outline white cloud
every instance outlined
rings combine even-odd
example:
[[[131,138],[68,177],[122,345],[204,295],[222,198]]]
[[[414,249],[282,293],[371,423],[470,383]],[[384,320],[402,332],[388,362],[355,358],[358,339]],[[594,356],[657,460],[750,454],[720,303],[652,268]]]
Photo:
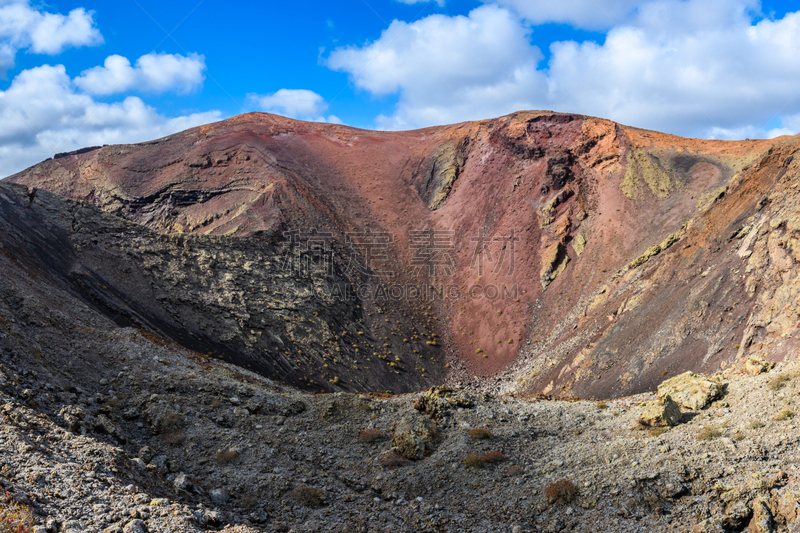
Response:
[[[467,16],[432,15],[414,23],[395,21],[384,31],[378,40],[363,47],[348,47],[335,50],[326,61],[330,68],[350,73],[356,87],[378,95],[400,92],[400,101],[394,117],[378,117],[379,127],[400,128],[491,117],[506,112],[509,106],[529,106],[531,93],[545,91],[545,76],[536,70],[536,65],[542,58],[541,52],[529,43],[528,31],[509,11],[492,6],[483,6],[474,10]]]
[[[800,112],[792,115],[782,117],[780,127],[773,128],[768,131],[766,137],[772,138],[783,135],[795,135],[800,133]]]
[[[326,118],[322,114],[327,110],[328,105],[322,96],[312,91],[303,89],[284,89],[265,95],[260,95],[253,93],[247,95],[248,100],[254,104],[257,108],[263,111],[302,120],[321,122],[329,122],[339,124],[343,123],[337,116],[331,115]]]
[[[70,11],[68,15],[43,12],[37,7],[31,6],[29,0],[0,2],[0,76],[5,76],[6,71],[14,66],[16,52],[25,48],[35,53],[48,54],[57,54],[67,48],[101,44],[103,39],[94,22],[94,12],[79,8]]]
[[[552,1],[530,0],[498,0],[494,3],[507,7],[528,21],[537,25],[547,23],[563,23],[586,29],[595,30],[610,28],[623,22],[643,4],[642,0],[566,0]]]
[[[150,53],[139,58],[133,67],[127,58],[117,55],[107,57],[103,66],[94,67],[83,72],[75,80],[76,85],[89,94],[106,95],[134,90],[157,93],[172,90],[181,93],[187,93],[200,87],[205,79],[204,72],[206,68],[204,56],[196,54],[185,56],[174,54],[162,54]]]
[[[45,65],[20,72],[6,91],[0,91],[0,148],[0,176],[7,176],[60,152],[65,152],[92,145],[139,142],[156,138],[220,119],[220,112],[214,111],[171,118],[165,117],[136,97],[129,97],[118,103],[96,103],[90,95],[77,93],[63,65]]]
[[[429,3],[433,0],[397,0],[398,2],[411,5],[416,4],[424,3],[425,4]],[[445,0],[435,0],[437,4],[441,7],[445,5]]]
[[[800,13],[792,13],[777,21],[763,20],[755,24],[748,12],[751,3],[726,0],[692,0],[684,2],[673,1],[656,4],[650,16],[637,18],[631,25],[612,29],[602,46],[591,43],[554,43],[548,74],[549,89],[548,98],[562,109],[608,117],[621,122],[688,135],[707,136],[719,131],[750,127],[762,127],[779,113],[800,112],[800,101],[791,102],[800,89],[800,63],[793,59],[800,49]]]
[[[753,0],[666,0],[638,5],[623,24],[609,30],[603,43],[554,42],[548,65],[540,65],[541,53],[529,40],[530,23],[508,9],[494,5],[481,6],[464,16],[433,15],[413,23],[393,21],[375,42],[337,49],[326,60],[330,68],[350,74],[353,85],[375,95],[398,94],[399,100],[393,115],[375,117],[378,126],[395,129],[424,126],[494,116],[522,109],[551,109],[601,116],[627,124],[692,136],[724,136],[747,131],[751,137],[768,135],[765,124],[775,122],[775,115],[800,115],[800,67],[800,13],[791,13],[779,20],[755,20],[760,5]],[[551,13],[536,20],[554,20],[557,6],[541,7]],[[559,9],[581,5],[574,2],[561,3]],[[774,132],[793,127],[784,121]]]

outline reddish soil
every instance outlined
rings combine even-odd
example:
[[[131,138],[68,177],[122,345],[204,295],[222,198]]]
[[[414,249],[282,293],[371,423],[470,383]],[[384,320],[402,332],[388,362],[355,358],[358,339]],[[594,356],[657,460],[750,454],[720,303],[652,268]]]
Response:
[[[650,388],[666,374],[690,367],[710,368],[732,355],[732,348],[706,360],[707,344],[688,334],[655,348],[653,327],[670,329],[672,339],[696,297],[690,295],[701,279],[688,282],[682,277],[714,259],[714,244],[754,211],[762,189],[774,180],[768,176],[746,180],[706,212],[697,211],[700,197],[725,185],[782,140],[729,142],[686,139],[627,127],[592,117],[544,112],[521,112],[497,119],[405,132],[375,132],[334,125],[299,122],[267,114],[247,114],[141,145],[109,147],[46,161],[9,179],[90,203],[163,233],[194,232],[238,237],[264,233],[278,241],[286,231],[331,231],[335,251],[363,263],[373,258],[370,271],[350,279],[405,293],[399,302],[368,294],[363,298],[365,309],[392,306],[414,318],[448,354],[449,362],[475,376],[490,376],[505,369],[529,390],[588,396],[616,395]],[[646,169],[639,176],[635,198],[626,197],[623,184],[634,153],[646,153],[650,166],[669,178],[669,190],[660,197],[646,182]],[[615,276],[622,268],[694,218],[696,223],[681,235],[681,241],[641,268]],[[722,310],[729,301],[743,298],[732,280],[712,289]],[[555,249],[553,271],[568,256],[564,270],[542,283],[545,258]],[[378,233],[392,236],[384,259],[379,249],[364,243]],[[433,251],[420,245],[418,230],[431,230],[438,241]],[[406,288],[433,292],[434,300],[409,297]],[[637,295],[637,313],[626,314],[624,305]],[[708,327],[719,328],[719,316],[707,312]],[[722,321],[732,337],[742,326]],[[590,306],[602,286],[608,286],[599,304]],[[456,179],[451,183],[441,176],[449,168]],[[575,239],[587,241],[578,256]]]

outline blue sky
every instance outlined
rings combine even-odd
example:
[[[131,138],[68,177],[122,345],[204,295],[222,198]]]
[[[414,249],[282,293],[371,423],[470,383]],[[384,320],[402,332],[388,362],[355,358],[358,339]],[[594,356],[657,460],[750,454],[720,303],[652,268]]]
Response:
[[[0,0],[0,83],[0,175],[9,175],[56,153],[91,145],[143,141],[248,111],[263,110],[307,120],[323,120],[367,128],[403,129],[497,116],[521,109],[551,109],[591,114],[628,124],[687,136],[711,138],[767,137],[800,131],[800,15],[790,3],[749,0],[562,0],[554,3],[531,0],[346,0],[339,2],[254,2],[121,0],[114,2],[87,0],[40,3],[30,0]]]

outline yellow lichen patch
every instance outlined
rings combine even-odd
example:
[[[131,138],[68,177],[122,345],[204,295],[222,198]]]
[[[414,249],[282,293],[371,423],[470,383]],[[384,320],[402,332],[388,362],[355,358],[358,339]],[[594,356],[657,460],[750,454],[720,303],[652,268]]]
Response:
[[[697,210],[701,212],[704,211],[713,205],[716,201],[724,196],[727,190],[727,186],[722,186],[707,192],[701,195],[696,204]]]
[[[546,248],[542,256],[542,267],[540,275],[540,280],[543,288],[545,288],[565,270],[570,259],[566,252],[564,245],[560,242]]]
[[[634,201],[637,197],[637,191],[639,187],[638,168],[635,157],[634,158],[630,153],[627,158],[627,167],[624,179],[621,186],[623,194],[628,198]]]
[[[651,191],[659,200],[668,199],[672,191],[676,189],[677,182],[671,171],[663,166],[657,156],[651,152],[634,150],[627,155],[627,168],[624,180],[621,186],[623,194],[630,199],[637,199],[640,184],[639,177],[641,176],[647,184]]]
[[[650,246],[645,252],[635,260],[629,264],[629,269],[634,269],[642,265],[668,248],[680,239],[683,229],[681,231],[668,235],[661,243]]]
[[[581,255],[585,249],[587,241],[585,236],[582,231],[576,235],[572,241],[572,246],[578,256],[582,256]]]

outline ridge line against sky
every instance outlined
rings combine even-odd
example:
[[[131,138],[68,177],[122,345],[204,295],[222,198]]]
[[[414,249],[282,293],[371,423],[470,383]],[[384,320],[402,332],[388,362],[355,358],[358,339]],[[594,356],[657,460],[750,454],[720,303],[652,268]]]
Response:
[[[626,124],[685,136],[724,139],[770,137],[800,131],[800,15],[790,3],[747,0],[563,0],[557,3],[528,0],[345,0],[334,5],[318,1],[291,4],[247,3],[224,4],[216,0],[98,2],[79,0],[48,4],[24,0],[0,0],[0,89],[0,176],[10,175],[52,155],[86,146],[144,141],[249,111],[262,110],[296,118],[380,129],[406,129],[501,116],[522,109],[548,109],[598,116]]]

